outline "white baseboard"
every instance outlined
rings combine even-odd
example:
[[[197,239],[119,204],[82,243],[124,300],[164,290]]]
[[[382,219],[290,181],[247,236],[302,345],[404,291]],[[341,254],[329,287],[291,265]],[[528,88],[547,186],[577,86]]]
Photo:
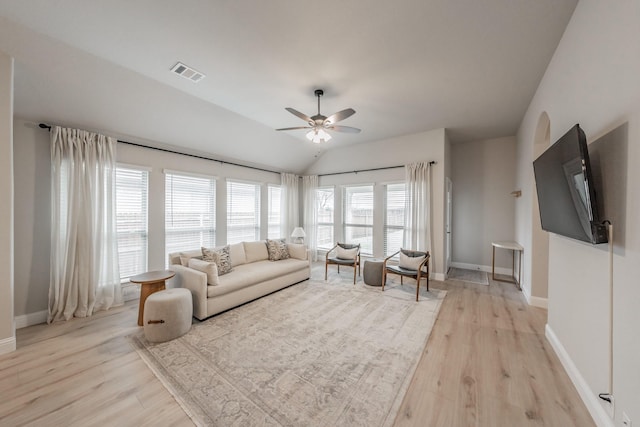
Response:
[[[45,310],[36,312],[32,313],[29,313],[25,315],[16,316],[14,320],[15,320],[16,329],[19,329],[37,324],[46,323],[48,315],[48,310]]]
[[[598,427],[614,427],[614,422],[608,414],[605,408],[601,404],[597,395],[593,393],[586,381],[557,337],[548,323],[545,328],[545,335],[577,390],[582,400]]]
[[[136,285],[130,284],[126,285],[123,285],[122,288],[123,299],[125,302],[128,301],[138,299],[140,298],[140,287]]]
[[[530,295],[529,290],[524,287],[522,287],[522,291],[528,304],[532,306],[548,309],[548,299],[546,298],[537,297],[533,296]]]
[[[4,354],[12,352],[16,350],[16,341],[15,336],[11,337],[0,340],[0,354]]]
[[[474,264],[455,262],[450,263],[450,267],[460,268],[464,269],[482,271],[489,273],[493,272],[491,266],[478,265]],[[506,268],[496,267],[494,271],[498,274],[507,275],[512,275],[512,270]]]

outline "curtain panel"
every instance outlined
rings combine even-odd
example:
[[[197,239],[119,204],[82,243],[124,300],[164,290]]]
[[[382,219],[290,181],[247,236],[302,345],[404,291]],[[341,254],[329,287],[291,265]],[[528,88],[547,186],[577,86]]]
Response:
[[[416,163],[405,165],[406,192],[405,203],[405,227],[403,239],[403,248],[420,251],[431,251],[432,246],[431,241],[432,233],[431,229],[430,206],[431,190],[430,167],[429,162],[420,162]]]
[[[55,126],[51,128],[51,158],[52,164],[51,187],[51,248],[48,323],[73,317],[87,317],[100,310],[104,310],[123,303],[119,274],[117,245],[115,197],[116,155],[116,139],[85,131]]]
[[[289,241],[294,228],[299,226],[299,178],[297,175],[288,173],[281,173],[281,235]]]
[[[311,252],[312,260],[317,262],[317,237],[316,239],[317,221],[316,192],[318,185],[318,175],[313,175],[311,176],[302,176],[303,194],[304,201],[303,208],[304,216],[303,221],[303,225],[306,235],[306,242]]]

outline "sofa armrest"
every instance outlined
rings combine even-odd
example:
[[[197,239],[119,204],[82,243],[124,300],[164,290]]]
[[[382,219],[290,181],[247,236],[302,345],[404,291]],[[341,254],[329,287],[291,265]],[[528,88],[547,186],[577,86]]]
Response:
[[[188,289],[191,291],[193,300],[193,315],[200,320],[202,320],[207,317],[207,277],[206,273],[180,265],[175,264],[168,267],[176,273],[174,277],[176,287],[180,287]]]

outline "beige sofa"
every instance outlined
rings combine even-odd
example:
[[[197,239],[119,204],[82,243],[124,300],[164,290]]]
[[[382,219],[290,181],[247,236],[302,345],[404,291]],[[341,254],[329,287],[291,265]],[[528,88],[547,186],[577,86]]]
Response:
[[[287,244],[290,258],[277,261],[270,261],[265,240],[255,242],[246,242],[230,245],[230,255],[233,271],[213,278],[215,285],[208,284],[208,273],[188,267],[189,258],[201,258],[202,254],[201,249],[169,254],[169,269],[177,272],[171,285],[190,289],[193,296],[193,316],[201,320],[299,282],[309,279],[311,270],[311,259],[305,246],[298,244]]]

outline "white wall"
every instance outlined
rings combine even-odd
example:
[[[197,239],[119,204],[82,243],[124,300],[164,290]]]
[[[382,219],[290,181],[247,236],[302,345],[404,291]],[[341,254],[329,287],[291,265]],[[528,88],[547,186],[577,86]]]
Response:
[[[49,132],[39,129],[35,123],[17,119],[14,124],[15,131],[14,148],[15,175],[17,191],[15,209],[15,285],[16,289],[14,307],[21,326],[43,319],[41,312],[47,310],[49,280],[50,234],[50,161]],[[262,183],[262,206],[266,208],[266,184],[279,184],[281,175],[228,165],[223,165],[217,162],[123,144],[117,144],[117,162],[150,168],[149,181],[149,219],[148,266],[150,270],[163,269],[165,265],[164,224],[164,169],[217,176],[217,244],[226,243],[226,178],[237,179]],[[262,238],[266,238],[266,215],[263,216]],[[12,301],[3,297],[1,301]],[[10,259],[8,255],[0,259]]]
[[[454,184],[453,203],[452,245],[453,249],[452,259],[455,263],[475,265],[487,269],[492,265],[492,242],[502,240],[511,241],[515,240],[515,199],[510,193],[517,189],[515,178],[516,140],[514,136],[495,139],[452,144],[452,180]],[[512,266],[512,251],[496,250],[496,267],[506,268],[510,273]]]
[[[431,131],[334,149],[323,154],[305,173],[306,175],[348,171],[401,165],[421,161],[437,161],[432,167],[432,217],[433,225],[432,268],[437,278],[442,279],[444,274],[444,226],[445,170],[446,166],[445,155],[445,129],[438,129]],[[385,183],[405,180],[404,168],[326,176],[319,177],[320,186],[336,186],[363,183]],[[382,219],[380,210],[382,205],[380,203],[378,211],[379,224]],[[376,256],[381,256],[383,251],[374,249]],[[378,232],[378,249],[381,244],[381,236]],[[378,197],[382,192],[378,191]]]
[[[13,251],[14,232],[13,227],[13,197],[14,193],[13,164],[13,64],[13,58],[0,51],[0,195],[2,202],[0,209],[0,270],[1,274],[0,279],[0,354],[12,351],[16,349],[15,334],[15,328],[13,314],[13,288],[14,284]]]
[[[640,233],[637,220],[640,216],[640,168],[635,167],[640,160],[640,59],[637,46],[640,35],[640,2],[629,0],[606,2],[595,0],[581,0],[578,5],[554,56],[521,124],[518,134],[518,182],[524,193],[517,206],[517,238],[525,243],[525,251],[531,248],[532,210],[531,193],[534,189],[532,171],[535,133],[539,118],[545,110],[550,118],[551,141],[555,141],[575,123],[580,123],[590,143],[604,136],[605,144],[595,143],[590,146],[590,151],[598,144],[612,154],[601,159],[605,217],[612,218],[615,226],[614,287],[614,367],[615,425],[621,426],[622,410],[636,423],[640,423],[640,343],[638,328],[640,324],[638,267],[640,263]],[[599,425],[611,424],[606,413],[609,406],[597,399],[597,394],[608,391],[609,314],[608,261],[607,247],[602,245],[597,247],[550,234],[549,242],[548,313],[548,335]],[[531,290],[531,272],[525,270],[526,284]]]

